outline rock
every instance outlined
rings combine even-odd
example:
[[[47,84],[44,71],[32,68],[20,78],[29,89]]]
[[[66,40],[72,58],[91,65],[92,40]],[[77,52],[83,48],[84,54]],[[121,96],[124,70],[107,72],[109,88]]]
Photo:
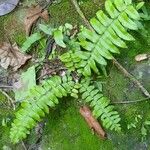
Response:
[[[0,3],[0,16],[2,16],[9,13],[10,12],[16,7],[19,1],[20,0],[1,0]]]

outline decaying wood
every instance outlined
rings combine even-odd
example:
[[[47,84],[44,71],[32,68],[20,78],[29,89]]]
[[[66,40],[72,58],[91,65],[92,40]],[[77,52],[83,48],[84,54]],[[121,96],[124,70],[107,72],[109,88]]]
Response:
[[[91,110],[86,106],[84,106],[80,108],[80,114],[83,116],[90,128],[94,130],[102,139],[105,139],[106,138],[106,134],[104,130],[102,128],[98,121],[96,120],[92,114]]]
[[[28,9],[27,12],[27,16],[26,16],[24,21],[25,29],[27,35],[30,35],[31,29],[33,25],[40,17],[47,21],[49,20],[49,16],[48,11],[43,9],[43,8],[38,5],[35,7],[34,6]]]
[[[4,44],[3,42],[0,46],[0,64],[3,68],[7,69],[9,66],[13,68],[14,71],[17,71],[20,67],[26,63],[26,61],[30,59],[32,57],[29,55],[24,54],[21,52],[20,51],[17,45],[16,44],[12,45],[9,43],[4,42]]]

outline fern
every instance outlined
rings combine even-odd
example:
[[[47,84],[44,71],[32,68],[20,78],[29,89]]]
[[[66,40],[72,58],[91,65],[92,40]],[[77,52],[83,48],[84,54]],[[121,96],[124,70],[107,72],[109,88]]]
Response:
[[[110,129],[113,130],[119,131],[121,130],[120,123],[119,124],[120,120],[121,120],[119,115],[118,112],[113,110],[114,108],[114,106],[110,105],[110,100],[107,99],[109,98],[104,97],[103,94],[100,93],[99,90],[94,87],[94,85],[90,85],[90,79],[89,79],[85,78],[87,79],[82,80],[81,85],[83,86],[80,89],[80,93],[82,93],[82,99],[85,100],[86,103],[90,103],[90,106],[94,108],[93,114],[96,118],[101,117],[102,122],[105,127]]]
[[[78,38],[81,46],[83,49],[74,53],[73,55],[78,57],[79,62],[76,63],[76,68],[78,72],[83,74],[85,76],[91,76],[91,70],[92,70],[97,73],[98,73],[97,63],[101,66],[106,66],[107,64],[107,60],[113,59],[113,57],[112,53],[120,53],[118,47],[124,48],[128,48],[127,47],[124,41],[124,40],[131,41],[135,39],[127,32],[127,29],[136,30],[138,29],[136,22],[136,21],[140,19],[140,17],[138,13],[134,7],[133,6],[131,0],[115,0],[112,2],[111,0],[107,0],[105,3],[105,8],[108,15],[107,15],[101,10],[96,13],[96,17],[92,18],[90,21],[91,26],[92,26],[94,31],[92,31],[84,27],[82,28],[80,33],[78,34]],[[75,62],[74,58],[70,61],[65,60],[65,54],[64,54],[61,60],[63,61],[67,64],[70,62]]]
[[[52,36],[55,40],[56,44],[64,48],[71,49],[59,57],[69,71],[70,72],[78,72],[78,75],[81,80],[79,83],[72,80],[72,78],[70,75],[62,77],[55,76],[46,81],[41,85],[36,87],[31,90],[27,100],[22,103],[23,108],[16,113],[16,118],[12,124],[10,136],[11,140],[16,143],[21,139],[26,137],[29,133],[30,129],[34,127],[38,121],[40,121],[42,116],[43,118],[49,111],[49,106],[53,107],[58,103],[58,99],[69,94],[77,99],[81,95],[82,100],[87,103],[90,103],[90,106],[93,107],[93,113],[96,118],[100,117],[102,121],[104,126],[109,129],[118,131],[121,129],[120,124],[120,117],[117,111],[114,110],[114,106],[110,105],[110,101],[93,85],[91,83],[89,76],[91,76],[93,71],[99,75],[99,65],[103,71],[107,64],[107,60],[113,59],[113,53],[120,53],[118,48],[127,48],[127,47],[124,41],[131,41],[135,39],[128,33],[128,29],[134,30],[138,29],[136,22],[140,19],[140,17],[137,11],[134,7],[131,0],[106,0],[105,4],[106,14],[101,10],[96,13],[96,17],[92,18],[90,21],[91,26],[93,27],[93,31],[90,30],[84,27],[82,27],[79,33],[76,38],[72,39],[66,38],[68,31],[72,29],[71,25],[67,24],[63,27],[56,28],[52,29],[44,25],[40,25],[40,29],[46,34]],[[30,43],[27,47],[29,47]]]
[[[23,44],[22,48],[20,49],[24,52],[29,52],[30,50],[30,48],[32,45],[33,44],[37,41],[39,41],[42,37],[40,33],[35,33],[33,34],[29,37],[27,39]]]
[[[62,98],[63,96],[67,96],[67,94],[71,93],[71,91],[74,87],[75,86],[75,82],[72,81],[72,77],[68,75],[67,76],[63,76],[62,78],[58,76],[55,76],[46,81],[40,86],[36,86],[31,90],[29,95],[26,100],[22,104],[22,109],[19,110],[16,114],[16,118],[12,124],[12,127],[10,133],[10,137],[13,143],[17,143],[20,140],[24,138],[26,138],[27,134],[29,134],[30,129],[31,129],[36,125],[37,121],[40,121],[42,116],[43,117],[46,115],[44,114],[49,112],[49,107],[54,107],[57,103],[58,105],[58,98]]]

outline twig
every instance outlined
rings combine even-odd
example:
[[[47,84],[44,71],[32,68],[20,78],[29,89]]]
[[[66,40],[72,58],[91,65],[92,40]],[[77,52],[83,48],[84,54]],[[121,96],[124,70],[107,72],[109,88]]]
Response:
[[[127,77],[132,81],[140,88],[144,95],[148,97],[149,98],[150,98],[150,94],[143,86],[138,80],[125,69],[115,58],[113,60],[116,67]],[[75,7],[78,13],[83,20],[87,26],[87,27],[93,31],[93,29],[89,22],[84,15],[79,6],[76,0],[71,0]]]
[[[89,29],[93,30],[93,29],[89,23],[89,21],[87,20],[79,6],[77,1],[75,0],[71,0],[71,1],[75,7],[76,10],[80,16],[83,20],[85,24]]]
[[[5,92],[1,89],[0,88],[0,92],[7,97],[7,98],[11,104],[14,110],[15,110],[15,105],[13,99]]]
[[[130,101],[126,101],[116,102],[112,102],[112,104],[128,104],[140,102],[146,101],[150,99],[148,96],[147,98],[139,100]]]
[[[5,85],[0,85],[0,88],[13,88],[13,86]]]
[[[25,149],[23,150],[27,150],[27,149],[23,141],[21,141],[22,145],[22,147]]]
[[[132,81],[140,88],[144,95],[148,97],[149,98],[150,98],[150,94],[143,86],[138,80],[125,69],[114,57],[113,61],[116,67],[127,77]]]

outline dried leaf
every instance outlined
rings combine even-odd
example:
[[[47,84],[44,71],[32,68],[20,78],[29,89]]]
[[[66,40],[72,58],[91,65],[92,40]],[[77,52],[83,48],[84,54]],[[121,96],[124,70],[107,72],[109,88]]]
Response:
[[[80,108],[80,114],[83,116],[90,128],[94,130],[101,138],[105,139],[106,138],[106,134],[104,130],[102,128],[98,121],[94,118],[91,111],[87,106],[84,106]]]
[[[43,8],[38,5],[36,7],[32,7],[27,10],[28,12],[26,17],[25,18],[24,22],[26,33],[28,36],[30,33],[31,29],[33,25],[40,17],[47,21],[49,20],[49,15],[47,10],[43,10]]]
[[[17,71],[21,66],[25,64],[27,60],[31,58],[31,56],[30,55],[26,55],[20,52],[18,46],[15,44],[11,46],[9,43],[4,42],[1,46],[0,44],[0,64],[3,68],[7,69],[10,65],[12,67],[14,71]]]
[[[136,56],[135,59],[137,62],[144,60],[148,58],[148,55],[146,54],[140,54]]]

